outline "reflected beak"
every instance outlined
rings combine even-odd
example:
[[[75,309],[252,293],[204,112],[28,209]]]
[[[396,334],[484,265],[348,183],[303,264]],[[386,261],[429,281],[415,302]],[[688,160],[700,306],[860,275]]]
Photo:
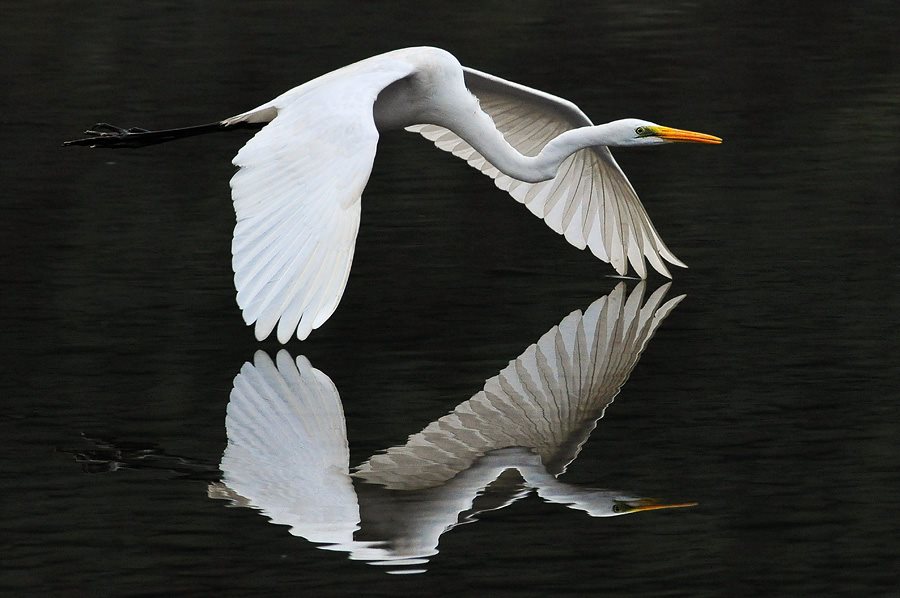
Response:
[[[643,499],[628,501],[623,501],[619,503],[625,507],[627,513],[633,513],[645,511],[658,510],[662,509],[683,508],[697,506],[698,502],[672,503],[670,504],[662,503],[656,499],[645,498]]]
[[[722,143],[722,139],[715,136],[701,133],[662,126],[657,126],[652,128],[653,132],[659,137],[667,141],[674,142],[686,142],[712,144],[718,144]]]

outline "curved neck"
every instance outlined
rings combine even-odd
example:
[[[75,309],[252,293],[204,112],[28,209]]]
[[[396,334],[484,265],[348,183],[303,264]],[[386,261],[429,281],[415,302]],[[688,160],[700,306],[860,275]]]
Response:
[[[504,174],[517,180],[529,183],[535,183],[549,180],[555,177],[560,166],[565,159],[580,149],[597,145],[608,145],[610,141],[609,136],[608,125],[586,126],[566,131],[548,142],[537,156],[525,156],[510,145],[496,128],[492,119],[479,109],[474,118],[460,119],[453,123],[452,130],[476,150],[489,162]]]
[[[564,132],[547,143],[537,157],[541,162],[540,166],[550,173],[547,179],[555,177],[558,170],[563,161],[571,155],[582,149],[594,146],[605,146],[614,145],[610,132],[610,126],[606,124],[588,126],[572,129]]]

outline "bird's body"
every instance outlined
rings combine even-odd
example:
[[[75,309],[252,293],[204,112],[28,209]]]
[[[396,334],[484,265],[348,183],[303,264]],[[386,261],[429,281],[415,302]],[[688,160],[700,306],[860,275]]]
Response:
[[[109,147],[135,147],[218,130],[263,127],[232,160],[240,169],[230,181],[237,221],[232,249],[238,301],[247,324],[255,323],[257,339],[264,339],[277,327],[278,340],[285,343],[295,333],[301,340],[333,314],[347,284],[360,217],[360,198],[370,175],[380,132],[402,128],[419,133],[483,172],[578,248],[586,248],[625,275],[629,262],[642,278],[646,276],[645,257],[658,272],[670,277],[664,262],[684,266],[663,244],[633,189],[607,147],[647,145],[669,141],[720,142],[720,138],[664,127],[632,118],[595,126],[575,105],[564,99],[464,67],[448,52],[435,48],[407,48],[368,58],[305,83],[252,110],[210,125],[165,131],[125,130],[109,127],[89,132],[95,135],[69,144]]]

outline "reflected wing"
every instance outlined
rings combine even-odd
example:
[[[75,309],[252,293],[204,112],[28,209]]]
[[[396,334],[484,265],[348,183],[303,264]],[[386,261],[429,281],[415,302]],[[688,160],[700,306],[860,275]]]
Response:
[[[577,152],[563,162],[555,179],[535,184],[518,181],[501,173],[464,141],[447,129],[434,125],[413,125],[406,130],[420,133],[441,149],[453,153],[492,178],[497,186],[506,191],[580,250],[589,247],[595,256],[612,264],[620,274],[626,275],[629,261],[641,278],[646,277],[644,256],[655,269],[665,276],[671,276],[663,260],[679,266],[685,266],[667,248],[656,231],[632,186],[606,146],[597,146]],[[465,67],[465,82],[507,141],[523,155],[536,155],[552,139],[567,130],[592,124],[586,115],[569,101]]]
[[[527,447],[537,452],[549,472],[557,476],[575,456],[626,380],[654,332],[683,296],[662,303],[669,284],[658,288],[642,307],[644,283],[639,284],[626,300],[625,285],[621,282],[609,296],[598,299],[585,312],[575,311],[550,330],[496,376],[487,381],[483,390],[410,438],[406,445],[392,448],[364,463],[353,475],[394,489],[414,489],[440,485],[468,468],[481,456],[504,447]]]
[[[245,363],[235,380],[226,416],[227,446],[222,458],[223,483],[235,493],[263,512],[275,523],[293,526],[291,532],[312,541],[333,544],[350,542],[359,521],[359,510],[349,473],[349,454],[344,416],[339,394],[330,379],[301,356],[294,363],[286,350],[278,353],[276,366],[265,352],[258,351],[253,364]]]
[[[237,220],[232,248],[237,300],[247,324],[256,323],[255,334],[260,341],[268,336],[278,323],[277,337],[283,344],[295,333],[302,340],[334,312],[346,286],[360,219],[360,197],[371,173],[378,137],[372,113],[375,98],[384,87],[410,73],[410,67],[400,62],[384,61],[362,73],[344,68],[293,90],[252,111],[224,121],[228,124],[272,120],[238,152],[232,163],[241,168],[230,181]]]

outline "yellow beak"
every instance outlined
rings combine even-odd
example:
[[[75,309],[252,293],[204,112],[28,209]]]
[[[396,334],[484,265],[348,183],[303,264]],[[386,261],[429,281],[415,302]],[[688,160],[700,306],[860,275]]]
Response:
[[[713,144],[718,144],[722,143],[722,139],[715,136],[701,133],[661,126],[652,127],[652,131],[659,137],[667,141],[676,142],[687,142]]]
[[[682,508],[697,506],[698,502],[673,503],[667,504],[659,502],[655,499],[646,498],[634,501],[627,501],[628,513],[665,509]]]

